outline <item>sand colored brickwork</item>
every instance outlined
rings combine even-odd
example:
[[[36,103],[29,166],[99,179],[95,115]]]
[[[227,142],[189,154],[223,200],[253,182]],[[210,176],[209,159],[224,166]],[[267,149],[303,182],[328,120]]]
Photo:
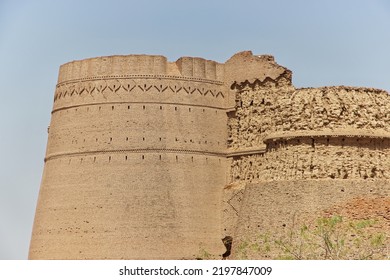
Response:
[[[36,213],[29,255],[30,259],[193,259],[205,250],[218,258],[226,250],[221,240],[226,236],[233,236],[233,256],[242,240],[254,240],[259,232],[274,232],[276,236],[290,221],[292,212],[306,220],[331,210],[349,209],[359,201],[386,201],[390,191],[390,97],[387,92],[372,88],[334,87],[296,89],[292,83],[292,72],[276,63],[271,55],[255,56],[250,52],[243,52],[235,55],[223,64],[201,58],[183,57],[171,63],[163,56],[137,55],[102,57],[70,62],[61,66],[55,93],[42,181]],[[252,258],[273,258],[270,254],[254,254]],[[384,216],[390,219],[390,212],[384,212]],[[385,205],[378,213],[388,210]],[[378,212],[370,211],[370,218]]]

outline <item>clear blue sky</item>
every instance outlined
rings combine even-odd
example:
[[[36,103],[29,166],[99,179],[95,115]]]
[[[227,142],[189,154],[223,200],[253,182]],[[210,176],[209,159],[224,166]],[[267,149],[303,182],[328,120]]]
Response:
[[[47,136],[46,130],[50,120],[50,114],[59,66],[69,61],[97,56],[119,54],[163,54],[173,61],[182,56],[197,56],[223,62],[238,51],[252,50],[254,54],[273,54],[278,63],[293,71],[293,81],[296,87],[336,85],[366,86],[390,90],[390,0],[321,0],[317,1],[247,0],[231,1],[227,0],[187,1],[180,0],[146,1],[115,0],[105,1],[70,0],[66,1],[42,0],[28,1],[0,0],[0,229],[0,259],[26,259],[43,166]]]

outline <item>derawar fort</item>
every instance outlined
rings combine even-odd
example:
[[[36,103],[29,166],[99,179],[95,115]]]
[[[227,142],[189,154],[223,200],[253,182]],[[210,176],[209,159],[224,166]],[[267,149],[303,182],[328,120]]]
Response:
[[[226,251],[223,240],[233,240],[229,257],[234,259],[241,242],[253,242],[264,232],[276,237],[297,221],[310,221],[320,216],[338,213],[345,216],[374,219],[390,224],[390,94],[380,89],[341,86],[314,88],[295,88],[292,83],[292,72],[274,61],[270,55],[256,56],[247,51],[236,54],[224,63],[192,57],[184,57],[169,63],[164,56],[138,55],[100,57],[71,62],[61,66],[55,92],[43,174],[29,254],[29,259],[195,259],[201,248],[218,258]],[[272,252],[256,251],[250,258],[273,258]]]

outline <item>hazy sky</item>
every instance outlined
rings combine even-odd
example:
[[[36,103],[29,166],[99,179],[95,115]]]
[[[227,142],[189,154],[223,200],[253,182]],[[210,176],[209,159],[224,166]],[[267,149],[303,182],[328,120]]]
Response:
[[[249,0],[230,1],[226,0],[188,1],[181,0],[147,1],[115,0],[105,1],[69,0],[65,1],[45,0],[24,1],[12,0],[0,0],[0,255],[0,259],[26,259],[42,172],[51,109],[59,66],[69,61],[97,56],[119,54],[163,54],[173,62],[181,56],[197,56],[223,62],[238,51],[252,50],[254,54],[273,54],[278,63],[293,71],[293,81],[296,87],[335,85],[345,85],[375,87],[390,91],[390,1],[342,0],[307,1]]]

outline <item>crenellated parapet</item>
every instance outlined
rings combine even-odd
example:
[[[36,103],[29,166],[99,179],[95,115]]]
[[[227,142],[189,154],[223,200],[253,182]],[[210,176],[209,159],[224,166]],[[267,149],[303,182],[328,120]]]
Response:
[[[175,62],[168,62],[166,57],[158,55],[124,55],[122,56],[107,56],[74,61],[65,64],[60,67],[58,79],[58,84],[75,81],[103,78],[119,78],[128,75],[149,75],[195,78],[206,80],[224,81],[224,69],[223,64],[201,58],[191,57],[184,57],[180,58]]]

